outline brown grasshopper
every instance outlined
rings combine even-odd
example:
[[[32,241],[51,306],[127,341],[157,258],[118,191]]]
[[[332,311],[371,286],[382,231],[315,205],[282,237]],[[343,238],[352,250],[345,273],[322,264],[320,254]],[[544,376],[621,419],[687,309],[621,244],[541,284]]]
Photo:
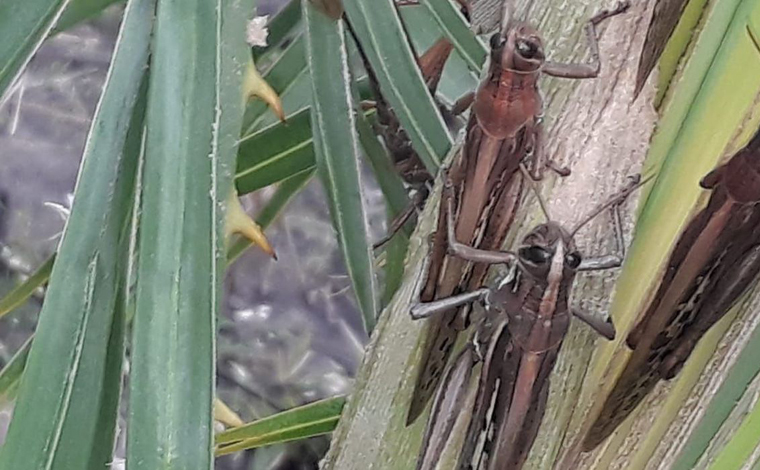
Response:
[[[703,188],[713,190],[708,203],[692,220],[683,232],[670,256],[664,275],[656,294],[643,315],[627,337],[627,343],[633,352],[606,401],[600,414],[585,437],[583,448],[587,452],[602,442],[635,408],[660,380],[673,378],[680,370],[703,335],[719,320],[756,281],[760,268],[760,155],[760,130],[748,144],[728,161],[705,176],[700,183]]]
[[[545,60],[542,40],[537,30],[526,23],[514,20],[509,5],[505,4],[501,29],[490,38],[490,63],[486,75],[475,94],[464,143],[455,156],[447,176],[448,182],[452,187],[452,209],[456,239],[481,250],[498,250],[504,242],[523,194],[523,178],[516,174],[521,164],[527,165],[531,179],[540,179],[547,167],[563,175],[569,172],[543,159],[542,151],[541,100],[537,84],[542,73],[556,77],[575,78],[591,78],[599,75],[600,67],[595,26],[605,19],[624,12],[629,5],[621,2],[615,9],[602,11],[588,21],[586,28],[594,65],[553,63]],[[458,334],[468,326],[468,307],[453,306],[445,312],[430,319],[421,365],[407,418],[408,425],[420,415],[436,389]],[[433,237],[426,278],[419,297],[423,303],[475,290],[483,285],[488,267],[484,264],[473,264],[459,257],[447,256],[446,236],[449,224],[445,208],[441,206],[438,219],[438,228]]]
[[[549,386],[549,378],[573,314],[608,339],[614,339],[614,325],[571,308],[569,296],[577,272],[610,269],[621,265],[624,255],[624,245],[618,209],[625,199],[642,184],[636,177],[626,188],[586,217],[570,231],[551,220],[534,228],[523,240],[516,252],[481,250],[459,243],[453,230],[453,187],[447,185],[444,204],[447,208],[448,225],[447,242],[452,255],[475,263],[509,265],[508,273],[496,281],[494,286],[415,306],[412,315],[421,318],[479,300],[485,305],[487,316],[473,345],[466,348],[450,368],[443,385],[438,391],[418,463],[417,470],[431,470],[435,467],[458,417],[471,415],[463,449],[459,455],[458,469],[497,470],[521,468],[536,436],[544,412]],[[574,234],[597,215],[611,207],[619,255],[583,259],[575,247]],[[470,374],[479,355],[483,361],[476,398],[472,410],[463,409],[462,399],[470,382]],[[488,331],[486,342],[479,341],[483,331]]]

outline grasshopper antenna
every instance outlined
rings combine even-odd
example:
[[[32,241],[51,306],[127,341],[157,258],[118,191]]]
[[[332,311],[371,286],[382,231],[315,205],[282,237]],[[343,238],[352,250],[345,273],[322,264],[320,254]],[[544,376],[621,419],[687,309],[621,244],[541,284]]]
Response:
[[[504,0],[503,4],[502,15],[501,29],[500,31],[502,36],[506,37],[508,31],[514,15],[513,8],[511,0]]]
[[[574,237],[577,232],[601,213],[611,207],[620,204],[632,193],[652,179],[654,175],[646,176],[648,177],[642,179],[640,175],[636,175],[630,178],[632,179],[630,184],[621,191],[614,197],[592,211],[579,222],[570,232],[571,237]]]
[[[538,201],[540,208],[548,222],[549,221],[553,220],[549,213],[545,202],[541,195],[536,186],[535,181],[528,171],[521,162],[519,166],[524,178],[527,182]]]

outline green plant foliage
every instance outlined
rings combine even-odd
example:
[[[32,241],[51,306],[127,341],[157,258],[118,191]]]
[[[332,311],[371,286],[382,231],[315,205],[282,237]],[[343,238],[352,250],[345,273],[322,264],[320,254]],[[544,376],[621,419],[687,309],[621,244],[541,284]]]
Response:
[[[89,135],[69,222],[63,236],[47,294],[19,390],[19,397],[4,447],[0,453],[0,468],[94,469],[103,467],[110,461],[120,385],[124,318],[122,284],[125,268],[123,252],[128,242],[128,224],[140,145],[144,104],[139,97],[147,62],[154,4],[151,0],[133,0],[128,7],[108,80]]]
[[[216,436],[216,455],[223,455],[243,450],[317,436],[331,432],[336,425],[346,401],[346,397],[338,396],[290,409],[221,433]]]
[[[371,332],[374,327],[379,308],[370,246],[368,238],[366,218],[359,177],[359,146],[352,100],[347,45],[342,21],[334,21],[316,9],[307,1],[303,5],[307,39],[307,54],[312,84],[312,121],[318,170],[330,203],[331,213],[347,267],[362,314],[366,331]]]
[[[377,76],[385,97],[392,107],[409,136],[416,151],[431,173],[435,173],[441,161],[453,143],[434,103],[427,90],[406,37],[399,17],[392,0],[358,0],[345,3],[346,14]]]
[[[217,5],[203,0],[159,0],[152,46],[150,92],[147,106],[144,176],[141,189],[135,314],[133,328],[129,428],[142,431],[128,434],[127,459],[131,469],[195,469],[212,467],[212,406],[214,391],[216,319],[224,260],[224,204],[232,189],[232,170],[243,116],[242,89],[243,72],[251,53],[244,41],[246,22],[254,5],[248,0]]]

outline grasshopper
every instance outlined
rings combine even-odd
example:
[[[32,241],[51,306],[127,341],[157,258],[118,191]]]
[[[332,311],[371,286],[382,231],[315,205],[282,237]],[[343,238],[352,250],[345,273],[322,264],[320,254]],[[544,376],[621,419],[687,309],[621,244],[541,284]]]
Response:
[[[426,277],[420,295],[421,302],[428,302],[475,290],[483,285],[488,267],[485,263],[473,264],[464,258],[447,255],[446,235],[451,223],[457,240],[482,250],[498,250],[504,242],[523,194],[524,178],[518,174],[520,165],[525,165],[531,180],[540,180],[547,168],[563,176],[570,172],[543,158],[541,114],[542,105],[537,83],[542,73],[556,77],[573,78],[595,78],[600,72],[599,54],[596,39],[596,26],[604,20],[628,10],[628,3],[620,3],[615,9],[602,11],[590,19],[586,26],[593,64],[562,64],[546,61],[542,40],[537,30],[524,22],[514,20],[509,3],[505,7],[500,30],[490,37],[490,64],[474,96],[463,145],[454,157],[446,177],[452,188],[453,221],[449,222],[444,205],[439,211],[438,228],[433,237]],[[459,332],[468,327],[469,306],[452,306],[442,314],[430,319],[421,364],[407,418],[407,424],[411,424],[421,414],[437,387]]]
[[[682,233],[670,256],[664,275],[656,294],[643,315],[627,337],[627,345],[633,352],[606,401],[600,414],[585,437],[583,448],[587,452],[603,441],[635,408],[660,380],[668,380],[677,375],[703,335],[730,310],[755,282],[760,270],[760,157],[760,130],[746,146],[725,163],[706,175],[699,185],[712,191],[707,206],[694,217]]]
[[[582,320],[607,339],[614,339],[614,325],[571,308],[569,295],[577,272],[609,269],[621,266],[625,250],[620,223],[619,207],[631,193],[643,183],[636,177],[624,189],[569,230],[550,220],[534,228],[522,241],[516,252],[480,250],[460,243],[452,229],[453,221],[452,186],[447,186],[445,195],[449,225],[447,244],[452,255],[475,263],[508,265],[509,269],[493,286],[415,306],[412,314],[417,318],[424,318],[456,306],[478,301],[484,304],[487,315],[471,345],[463,350],[449,370],[434,403],[417,469],[432,470],[436,465],[459,416],[471,416],[457,469],[521,469],[536,435],[544,412],[549,386],[549,377],[568,329],[571,314]],[[575,246],[574,236],[581,227],[607,209],[612,209],[618,254],[583,259]],[[473,367],[480,357],[483,363],[473,408],[465,410],[462,403]]]

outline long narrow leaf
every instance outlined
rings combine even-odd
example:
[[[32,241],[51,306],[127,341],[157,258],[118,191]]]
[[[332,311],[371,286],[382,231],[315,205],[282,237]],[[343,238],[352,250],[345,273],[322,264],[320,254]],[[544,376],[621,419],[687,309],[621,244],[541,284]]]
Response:
[[[51,255],[30,277],[16,287],[4,297],[0,301],[0,317],[1,317],[18,307],[28,300],[34,292],[37,289],[48,281],[55,259],[55,255]]]
[[[484,46],[475,36],[468,26],[460,12],[455,8],[454,3],[450,0],[426,0],[420,3],[425,6],[438,23],[445,35],[454,46],[468,65],[470,69],[479,73],[485,63],[486,55],[486,50]]]
[[[122,334],[119,301],[123,270],[124,227],[129,218],[142,124],[142,106],[136,105],[148,55],[154,3],[150,0],[132,0],[127,8],[111,69],[88,138],[71,213],[64,233],[24,375],[20,385],[18,400],[5,445],[0,454],[0,469],[87,469],[104,468],[111,459],[111,449],[120,384]]]
[[[242,450],[311,437],[331,432],[336,425],[346,401],[345,397],[340,396],[322,400],[278,413],[216,435],[217,455],[223,455]]]
[[[69,2],[65,0],[31,0],[27,1],[6,1],[0,2],[0,103],[4,100],[8,87],[15,81],[48,34]]]
[[[123,2],[123,0],[71,0],[55,25],[52,34],[67,30],[83,21],[93,17],[101,13],[104,9],[113,4],[119,2]]]
[[[760,372],[760,365],[757,360],[757,353],[760,349],[760,328],[755,328],[731,370],[715,393],[698,424],[692,432],[688,441],[679,453],[678,458],[672,466],[673,470],[687,470],[695,467],[696,463],[705,452],[713,438],[727,419],[752,381]]]
[[[259,59],[266,61],[267,56],[275,52],[281,45],[285,39],[290,37],[299,27],[301,23],[301,9],[300,0],[289,0],[288,4],[273,17],[269,21],[267,26],[268,32],[267,43],[267,47],[262,49],[258,48],[254,48],[253,54],[255,62],[259,63]]]
[[[386,201],[390,221],[408,207],[411,202],[401,179],[393,170],[390,158],[385,149],[376,138],[366,117],[361,113],[357,113],[357,130],[365,153],[370,161]],[[411,218],[402,228],[400,235],[390,240],[384,254],[384,266],[385,270],[384,287],[382,297],[383,306],[387,305],[400,284],[404,269],[404,265],[409,239],[416,222],[416,218]]]
[[[33,338],[33,334],[19,349],[8,363],[3,368],[0,372],[0,405],[5,403],[14,399],[16,391],[26,365]]]
[[[358,135],[364,151],[367,156],[374,171],[381,189],[392,212],[397,214],[403,211],[409,203],[409,199],[402,180],[394,170],[391,161],[390,157],[385,149],[378,140],[368,120],[364,114],[357,112],[356,115]],[[407,235],[411,235],[412,227],[407,227]]]
[[[366,331],[370,333],[375,324],[378,309],[375,280],[359,171],[359,145],[355,127],[354,107],[352,101],[348,54],[342,21],[332,21],[308,2],[303,3],[307,40],[307,53],[313,88],[312,120],[318,169],[330,203],[331,212],[345,262],[364,321]]]
[[[137,265],[136,310],[134,319],[127,454],[130,470],[193,469],[212,468],[212,406],[214,390],[216,318],[223,265],[224,205],[231,191],[232,166],[243,114],[242,73],[250,58],[250,50],[244,42],[246,21],[252,14],[252,1],[159,0],[152,49],[150,92],[146,119],[147,129]]]
[[[426,87],[406,37],[399,17],[395,8],[393,0],[357,0],[344,3],[345,11],[377,77],[384,95],[396,113],[402,125],[409,135],[415,149],[430,172],[434,174],[452,144],[452,140],[431,96]]]
[[[241,141],[238,153],[236,176],[236,186],[239,194],[245,194],[277,182],[296,174],[315,168],[314,151],[309,108],[302,110],[295,114],[288,116],[286,124],[276,123],[245,138]]]

